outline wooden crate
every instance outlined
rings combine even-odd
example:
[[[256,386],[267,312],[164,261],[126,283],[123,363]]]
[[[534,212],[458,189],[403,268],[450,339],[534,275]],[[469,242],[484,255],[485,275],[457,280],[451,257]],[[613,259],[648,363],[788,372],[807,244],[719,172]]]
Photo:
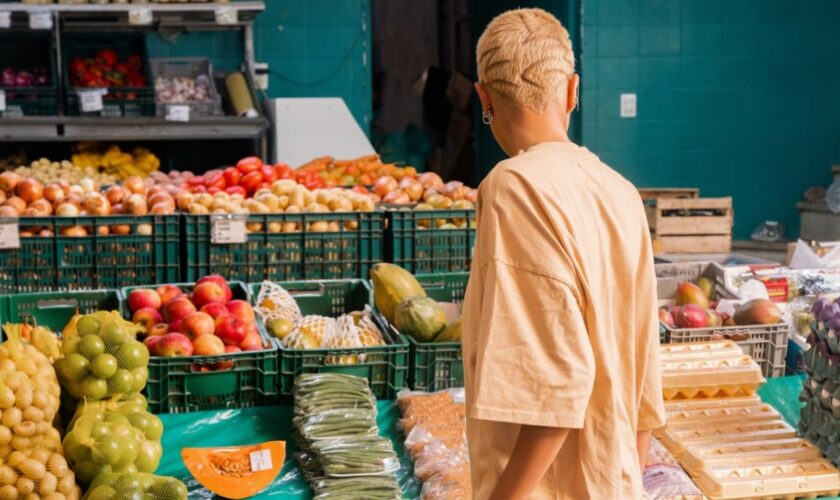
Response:
[[[699,198],[699,188],[639,188],[638,191],[643,201],[648,202],[661,198]]]
[[[731,197],[719,198],[680,198],[660,197],[645,206],[655,253],[716,253],[729,252],[731,248],[731,230],[733,222],[732,201]]]

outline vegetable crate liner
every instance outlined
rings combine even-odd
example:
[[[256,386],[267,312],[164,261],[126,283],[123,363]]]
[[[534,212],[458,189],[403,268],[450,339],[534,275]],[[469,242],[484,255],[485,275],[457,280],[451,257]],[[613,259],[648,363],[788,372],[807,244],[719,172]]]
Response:
[[[184,236],[182,253],[185,265],[185,280],[192,281],[208,274],[220,274],[228,278],[245,282],[365,278],[373,264],[382,260],[383,214],[379,212],[348,212],[342,213],[274,214],[248,214],[248,224],[253,230],[247,236],[247,242],[242,244],[215,244],[211,242],[211,228],[210,215],[184,215]],[[312,222],[337,222],[338,231],[314,232],[306,229]],[[292,225],[293,232],[280,232]]]
[[[54,44],[50,33],[31,33],[11,32],[4,33],[0,45],[0,67],[4,68],[9,67],[29,71],[35,67],[47,68],[47,85],[31,87],[6,87],[0,86],[0,90],[5,93],[6,109],[0,112],[0,116],[5,117],[40,116],[57,116],[58,91],[57,80],[57,70],[54,54]]]
[[[228,409],[272,405],[277,404],[278,367],[277,348],[271,347],[261,351],[247,351],[211,356],[167,357],[151,356],[148,367],[149,375],[145,391],[150,411],[154,413],[181,413],[219,409]],[[231,281],[229,285],[235,299],[250,301],[248,289],[244,283]],[[225,362],[233,362],[233,368],[201,372],[201,368]],[[161,285],[152,285],[147,287],[126,287],[121,290],[121,299],[124,303],[129,293],[136,288],[156,288]],[[195,283],[172,283],[185,291],[191,291]],[[268,339],[261,325],[257,325],[264,341]],[[128,316],[128,306],[123,306],[124,315]]]
[[[128,32],[112,32],[108,33],[73,33],[65,35],[62,39],[64,87],[66,104],[65,113],[70,116],[100,116],[123,117],[155,116],[155,105],[154,90],[147,52],[145,34]],[[69,80],[70,62],[75,56],[84,59],[93,58],[101,49],[110,49],[115,51],[122,62],[132,55],[139,55],[143,65],[142,71],[146,81],[146,87],[111,87],[103,97],[103,110],[95,112],[81,112],[79,90],[91,89],[94,87],[72,87]]]
[[[297,376],[306,373],[336,373],[356,376],[367,379],[371,390],[377,399],[394,399],[399,390],[408,385],[409,347],[406,341],[391,328],[387,328],[386,321],[377,313],[372,316],[385,338],[386,345],[339,349],[287,349],[276,340],[280,362],[280,393],[284,400],[291,401],[294,391],[294,383]],[[319,281],[284,282],[278,283],[294,297],[304,315],[317,315],[333,317],[359,310],[372,305],[371,289],[365,280],[325,280]],[[357,358],[357,362],[353,364],[327,364],[326,357],[338,359]],[[257,297],[261,288],[261,284],[251,284],[252,294]]]
[[[432,392],[454,387],[464,387],[463,357],[460,342],[419,342],[405,334],[411,349],[411,367],[409,379],[409,384],[414,390]],[[469,277],[469,273],[447,273],[435,275],[420,275],[416,277],[427,293],[429,297],[439,302],[462,303]]]
[[[119,292],[115,290],[87,290],[85,291],[72,291],[25,293],[0,296],[0,325],[10,322],[14,323],[27,322],[48,328],[54,332],[61,332],[78,309],[81,314],[86,314],[102,310],[107,311],[115,310],[119,311],[121,306]]]
[[[386,210],[387,228],[385,242],[385,251],[386,261],[396,264],[415,274],[430,273],[446,273],[470,270],[476,230],[473,226],[476,216],[475,210],[434,210],[430,211]],[[436,228],[434,222],[438,220],[467,220],[467,227],[451,229]]]
[[[178,251],[180,238],[178,216],[151,216],[43,217],[20,217],[21,228],[48,228],[54,232],[53,236],[21,237],[19,250],[0,250],[0,292],[6,293],[80,289],[116,288],[144,283],[154,283],[178,280],[180,268]],[[130,234],[121,235],[111,234],[103,236],[97,234],[98,229],[104,226],[126,226]],[[62,230],[74,226],[87,228],[87,236],[61,236]]]

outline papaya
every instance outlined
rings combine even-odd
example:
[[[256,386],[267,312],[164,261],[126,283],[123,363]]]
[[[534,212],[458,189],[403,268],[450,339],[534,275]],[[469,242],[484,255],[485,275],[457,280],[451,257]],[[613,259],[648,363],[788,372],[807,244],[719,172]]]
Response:
[[[772,301],[765,299],[754,299],[744,304],[737,310],[733,316],[734,324],[739,325],[772,324],[778,324],[781,320],[781,310]]]
[[[397,306],[408,297],[426,297],[426,292],[413,275],[401,267],[387,263],[377,263],[371,269],[369,274],[373,285],[374,305],[390,323],[395,323],[395,314]]]
[[[435,337],[434,342],[461,342],[461,318],[451,323],[442,331]]]
[[[183,448],[181,452],[182,459],[187,469],[199,483],[217,495],[231,499],[240,499],[252,497],[267,487],[273,482],[283,466],[286,455],[285,441],[270,441],[250,446],[240,446],[212,448]]]
[[[401,333],[411,336],[419,342],[431,342],[446,326],[446,315],[441,305],[429,297],[421,296],[414,296],[404,300],[396,307],[394,324]]]

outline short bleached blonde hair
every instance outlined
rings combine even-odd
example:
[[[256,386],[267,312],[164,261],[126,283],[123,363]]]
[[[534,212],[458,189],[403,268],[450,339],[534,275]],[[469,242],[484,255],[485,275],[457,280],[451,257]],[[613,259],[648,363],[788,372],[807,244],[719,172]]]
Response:
[[[570,38],[568,32],[552,14],[537,8],[510,10],[494,18],[485,29],[477,44],[477,68],[479,83],[499,93],[516,103],[526,106],[541,113],[556,95],[558,87],[574,74],[575,61]]]

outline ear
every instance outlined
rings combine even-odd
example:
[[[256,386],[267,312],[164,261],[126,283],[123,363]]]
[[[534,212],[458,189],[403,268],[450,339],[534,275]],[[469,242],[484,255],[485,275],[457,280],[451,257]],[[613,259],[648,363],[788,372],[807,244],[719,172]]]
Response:
[[[482,112],[492,108],[488,91],[477,81],[474,85],[480,101],[481,102]]]
[[[566,107],[566,113],[569,114],[573,112],[577,105],[579,96],[578,89],[580,81],[578,74],[574,74],[569,78],[567,86]]]

